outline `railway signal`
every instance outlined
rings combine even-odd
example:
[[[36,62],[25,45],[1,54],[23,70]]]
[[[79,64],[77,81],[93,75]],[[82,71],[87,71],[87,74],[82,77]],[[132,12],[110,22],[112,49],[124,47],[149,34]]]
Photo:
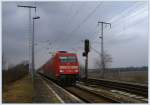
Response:
[[[85,62],[85,79],[89,78],[88,77],[88,54],[90,50],[90,43],[88,39],[85,39],[84,44],[84,48],[85,52],[84,50],[83,55],[84,56],[86,57]]]
[[[85,45],[84,49],[85,47],[85,52],[88,53],[90,51],[89,46],[89,40],[87,38],[85,41]]]
[[[87,53],[83,52],[83,56],[87,56]]]
[[[89,40],[87,38],[84,42],[84,49],[83,56],[87,57],[85,56],[87,56],[89,51],[90,51],[90,47]]]

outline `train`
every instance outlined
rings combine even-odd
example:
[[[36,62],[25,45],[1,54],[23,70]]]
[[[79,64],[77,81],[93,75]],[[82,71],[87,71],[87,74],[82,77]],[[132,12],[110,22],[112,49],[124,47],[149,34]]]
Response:
[[[79,63],[77,57],[78,56],[74,53],[70,53],[66,51],[57,51],[42,67],[42,73],[43,75],[56,81],[60,84],[63,85],[75,85],[77,80],[79,80],[79,76],[80,70]]]

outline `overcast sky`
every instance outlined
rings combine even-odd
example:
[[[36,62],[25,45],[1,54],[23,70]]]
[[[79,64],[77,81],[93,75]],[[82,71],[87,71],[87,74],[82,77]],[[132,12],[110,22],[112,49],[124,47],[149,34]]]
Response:
[[[35,21],[35,43],[37,44],[35,48],[35,64],[37,68],[44,64],[51,56],[50,52],[54,52],[60,50],[65,50],[78,53],[78,58],[81,64],[84,64],[84,59],[82,55],[84,43],[81,41],[87,38],[91,41],[91,46],[95,49],[100,52],[100,46],[101,40],[99,39],[99,35],[101,27],[98,27],[97,22],[102,21],[111,23],[112,27],[106,26],[104,29],[104,48],[106,52],[112,56],[112,63],[110,67],[118,67],[139,66],[143,66],[148,65],[148,3],[145,1],[138,2],[128,1],[121,2],[117,1],[109,2],[58,2],[49,2],[2,2],[2,43],[4,56],[7,62],[11,64],[17,64],[22,61],[28,59],[29,49],[28,38],[29,40],[29,10],[24,8],[18,8],[17,5],[30,5],[37,6],[37,10],[36,15],[40,15],[40,19]],[[95,68],[95,60],[100,58],[95,50],[91,49],[91,51],[89,54],[89,68]],[[34,10],[32,10],[32,17],[35,16]]]

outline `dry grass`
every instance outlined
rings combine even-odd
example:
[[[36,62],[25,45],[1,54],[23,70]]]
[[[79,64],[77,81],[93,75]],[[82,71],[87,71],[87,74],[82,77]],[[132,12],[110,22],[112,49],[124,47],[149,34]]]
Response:
[[[14,67],[7,70],[2,70],[2,84],[4,85],[15,81],[23,77],[27,74],[28,74],[28,65],[20,64],[19,64]]]
[[[16,81],[12,83],[10,83],[4,86],[4,89],[2,95],[2,102],[5,103],[30,103],[32,102],[33,94],[33,87],[31,79],[29,75],[28,75],[24,77],[19,80]]]
[[[148,71],[129,71],[125,72],[116,73],[118,72],[116,72],[106,73],[104,78],[106,79],[115,80],[124,81],[128,82],[135,83],[147,84],[148,82]],[[101,78],[101,77],[100,73],[93,73],[89,74],[90,76],[91,77],[97,78]]]

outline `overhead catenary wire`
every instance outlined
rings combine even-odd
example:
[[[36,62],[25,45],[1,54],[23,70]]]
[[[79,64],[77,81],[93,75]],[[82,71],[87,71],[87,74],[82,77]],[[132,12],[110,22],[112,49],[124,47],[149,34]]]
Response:
[[[121,22],[125,19],[123,18],[128,18],[130,16],[126,15],[130,10],[130,12],[130,13],[134,14],[136,12],[132,12],[131,11],[135,11],[136,11],[137,7],[141,6],[141,3],[137,2],[136,3],[132,5],[133,6],[129,8],[124,11],[120,14],[118,15],[119,14],[115,15],[111,20],[107,21],[110,22],[113,24],[113,29],[118,29],[116,28],[120,26],[121,25],[118,26],[118,24],[121,20]],[[92,38],[93,41],[99,36],[96,37],[96,34],[95,37]],[[106,33],[110,33],[112,31],[106,31]],[[119,33],[121,33],[120,31]],[[124,17],[124,16],[125,16],[126,17]],[[117,21],[117,22],[116,23],[116,21]],[[118,34],[118,33],[117,32],[117,34]]]
[[[139,3],[135,3],[132,7],[126,10],[120,14],[115,16],[111,19],[112,20],[107,21],[113,23],[113,27],[117,28],[118,27],[118,23],[122,23],[120,22],[127,20],[128,22],[128,19],[131,19],[137,16],[139,14],[137,13],[142,14],[140,13],[145,11],[146,10],[142,11],[141,12],[141,10],[145,9],[140,7],[145,5],[142,4],[141,6],[141,2],[139,5]],[[128,13],[131,15],[126,15]],[[141,8],[138,8],[139,7]]]
[[[64,21],[64,24],[68,24],[66,25],[71,24],[73,18],[74,20],[80,12],[83,7],[85,7],[84,4],[85,6],[85,2],[84,2],[82,3],[81,4],[75,12],[74,14],[69,16],[70,15],[67,15],[68,19],[66,19],[67,21],[68,22]],[[73,2],[70,6],[69,10],[71,11],[74,4]],[[54,41],[56,44],[57,40],[57,39],[55,39]],[[69,11],[68,10],[68,12],[69,12]]]
[[[64,43],[66,39],[67,40],[73,36],[73,32],[74,34],[76,30],[77,31],[85,22],[87,22],[88,19],[92,16],[102,3],[101,2],[88,14],[78,26],[69,33],[67,38],[64,40],[63,39]],[[70,35],[70,36],[69,37],[69,35]]]
[[[93,34],[90,35],[93,35],[93,38],[98,35],[96,34],[98,33],[97,30],[91,33]],[[75,44],[79,43],[81,40],[78,40]],[[93,41],[95,40],[90,40],[91,43],[95,42]],[[84,39],[83,38],[83,40],[84,40]]]
[[[67,24],[71,24],[69,23],[72,22],[72,18],[76,19],[74,18],[77,17],[77,16],[80,12],[83,7],[84,7],[85,3],[82,3],[72,16],[70,16],[70,18],[68,22],[67,23]]]
[[[94,53],[95,51],[100,57],[101,55],[101,53],[93,47],[92,46],[89,48],[93,49]]]
[[[121,18],[121,20],[118,21],[122,21],[122,17],[127,13],[130,11],[131,12],[131,11],[135,11],[136,8],[138,7],[141,6],[141,3],[137,2],[132,5],[130,8],[124,11],[125,11],[118,15],[118,14],[116,15],[111,20],[109,20],[109,22],[113,23],[113,29],[115,27],[117,28],[118,26],[117,24],[118,22],[116,22],[116,19],[118,20],[119,19]],[[96,38],[98,37],[97,35],[98,35],[99,32],[93,32],[95,34],[93,35],[92,42],[94,42]],[[110,31],[107,31],[106,33],[110,33]],[[125,16],[125,17],[128,17],[128,16]],[[114,26],[115,25],[115,26]],[[96,37],[97,36],[97,37]]]
[[[78,30],[81,26],[81,25],[85,23],[88,18],[94,13],[101,3],[99,3],[93,11],[81,22],[81,24],[79,24],[74,30],[73,29],[69,35]],[[124,14],[120,14],[123,15],[128,11],[134,9],[137,5],[134,4],[135,6],[125,11]],[[112,22],[116,21],[117,20],[113,20]],[[96,35],[97,34],[93,35],[96,36]],[[115,15],[115,17],[116,17],[116,16]],[[95,33],[95,32],[94,31],[94,33]]]
[[[87,20],[91,17],[94,12],[95,14],[96,9],[97,10],[101,3],[100,3],[96,6],[97,7],[93,9],[92,12],[89,13],[79,25],[73,30],[71,32],[69,35],[78,30]]]
[[[81,25],[77,25],[80,27],[78,28],[73,29],[77,31],[81,26]],[[68,38],[66,39],[71,38],[72,35],[68,37]],[[83,22],[82,22],[83,24],[85,23]],[[63,42],[65,42],[64,40]],[[114,21],[115,23],[115,20]],[[113,26],[114,26],[114,25],[113,24]],[[75,32],[75,31],[74,30],[74,32]],[[70,35],[70,34],[69,33],[69,35]],[[96,34],[95,35],[96,37]],[[94,37],[93,36],[93,38],[94,38]],[[60,39],[61,41],[61,38]]]
[[[79,24],[77,28],[74,29],[71,33],[75,32],[77,30],[81,27],[82,23],[81,25]],[[85,20],[86,22],[86,17],[83,22],[82,22],[83,24]],[[76,13],[78,13],[77,10]],[[68,36],[67,40],[69,38]],[[69,34],[70,35],[72,35],[70,37],[73,35]],[[61,38],[60,37],[60,39],[61,39]],[[63,40],[63,42],[64,42],[64,41]]]

